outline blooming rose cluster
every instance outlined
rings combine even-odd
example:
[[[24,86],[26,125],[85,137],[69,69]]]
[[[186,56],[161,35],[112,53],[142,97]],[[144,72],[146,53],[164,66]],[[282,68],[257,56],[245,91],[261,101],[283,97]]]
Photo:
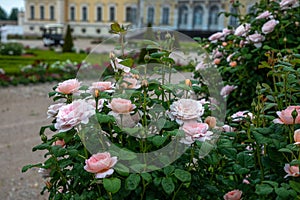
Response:
[[[283,124],[299,124],[300,122],[300,106],[290,106],[285,109],[286,110],[278,111],[275,113],[280,117],[273,120],[274,123]],[[294,110],[295,111],[297,115],[296,114],[295,120],[292,114]]]

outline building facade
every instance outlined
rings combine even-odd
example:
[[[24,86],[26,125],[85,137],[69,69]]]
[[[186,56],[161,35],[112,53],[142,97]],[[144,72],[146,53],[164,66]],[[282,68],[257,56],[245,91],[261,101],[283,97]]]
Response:
[[[234,26],[238,23],[236,19],[226,19],[223,15],[219,15],[220,12],[236,12],[227,0],[25,0],[25,9],[24,18],[22,22],[25,34],[30,35],[40,35],[42,28],[45,24],[62,24],[71,26],[74,36],[91,37],[98,37],[108,35],[109,27],[111,23],[116,21],[125,25],[129,25],[133,28],[138,27],[145,27],[150,24],[156,26],[182,31],[208,31],[212,32],[220,30],[229,24]],[[240,2],[246,4],[245,8],[241,12],[246,12],[247,8],[254,4],[255,0],[241,0]]]

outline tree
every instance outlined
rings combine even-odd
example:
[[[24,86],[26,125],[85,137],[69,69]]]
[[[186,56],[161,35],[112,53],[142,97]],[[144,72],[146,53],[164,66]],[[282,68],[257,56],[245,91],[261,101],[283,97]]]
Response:
[[[16,20],[14,21],[18,20],[18,8],[13,8],[11,11],[10,15],[8,19],[11,20]]]
[[[0,6],[0,20],[7,20],[7,14],[5,10]]]
[[[68,25],[67,28],[66,34],[64,39],[63,52],[72,52],[73,50],[73,46],[74,46],[73,42],[73,38],[72,38],[70,25]]]

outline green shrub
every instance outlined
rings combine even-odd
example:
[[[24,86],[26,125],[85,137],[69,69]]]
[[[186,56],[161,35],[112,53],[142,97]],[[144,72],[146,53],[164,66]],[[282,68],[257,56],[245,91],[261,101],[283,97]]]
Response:
[[[0,54],[3,55],[21,55],[23,53],[23,49],[24,49],[23,45],[19,43],[7,43],[5,44],[1,44],[0,47]]]
[[[73,41],[73,37],[72,39],[70,24],[69,26],[68,24],[67,29],[66,35],[64,39],[63,52],[73,52],[73,45],[74,47]]]

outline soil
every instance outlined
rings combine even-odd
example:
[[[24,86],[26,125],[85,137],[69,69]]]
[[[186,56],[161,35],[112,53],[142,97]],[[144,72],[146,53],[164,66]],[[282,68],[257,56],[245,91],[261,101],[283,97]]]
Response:
[[[44,186],[44,180],[38,173],[38,168],[28,170],[25,174],[20,171],[24,165],[38,163],[44,160],[42,151],[36,152],[32,152],[32,147],[40,143],[39,130],[41,126],[50,124],[51,120],[48,120],[46,115],[47,107],[53,102],[47,96],[47,94],[51,89],[55,83],[46,83],[48,84],[43,84],[24,86],[0,88],[0,156],[0,199],[3,200],[33,200],[31,199],[42,200],[47,199],[47,195],[42,196],[40,192]]]

